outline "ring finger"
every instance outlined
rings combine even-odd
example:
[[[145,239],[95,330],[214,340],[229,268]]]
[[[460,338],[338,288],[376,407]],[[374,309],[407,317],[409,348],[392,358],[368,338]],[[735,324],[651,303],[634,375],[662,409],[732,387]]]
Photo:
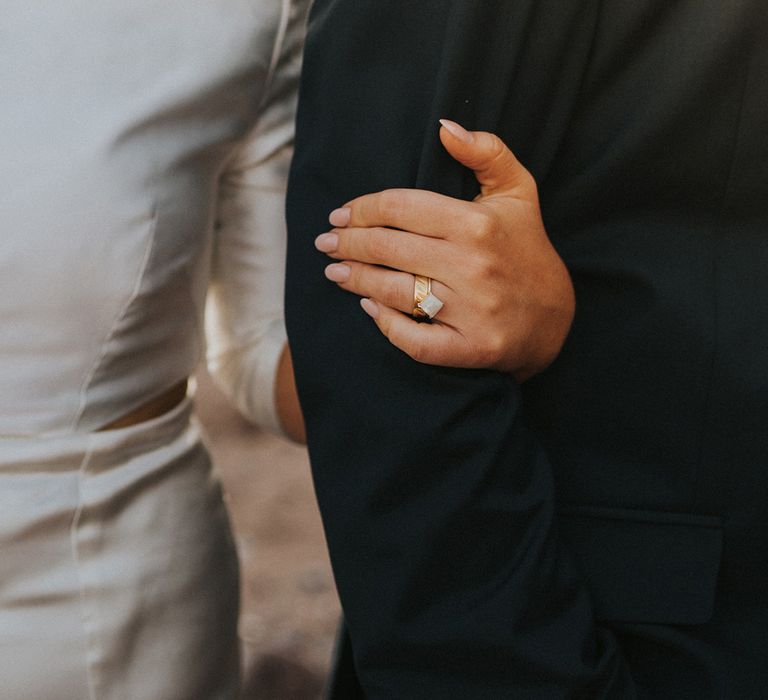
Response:
[[[410,315],[414,308],[414,278],[413,274],[352,261],[347,261],[340,263],[334,263],[326,267],[325,273],[327,278],[346,290],[363,297],[370,297],[388,306]],[[446,323],[450,315],[451,307],[456,308],[453,303],[455,295],[450,289],[437,280],[432,280],[432,293],[446,305],[435,318]]]

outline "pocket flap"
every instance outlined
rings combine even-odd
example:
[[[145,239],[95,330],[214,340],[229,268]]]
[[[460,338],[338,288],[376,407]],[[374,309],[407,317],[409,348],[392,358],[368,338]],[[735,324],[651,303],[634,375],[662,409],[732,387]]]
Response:
[[[559,509],[561,534],[579,569],[591,594],[597,618],[601,620],[664,624],[701,624],[709,620],[712,614],[722,551],[722,522],[720,517],[590,507],[564,507]]]

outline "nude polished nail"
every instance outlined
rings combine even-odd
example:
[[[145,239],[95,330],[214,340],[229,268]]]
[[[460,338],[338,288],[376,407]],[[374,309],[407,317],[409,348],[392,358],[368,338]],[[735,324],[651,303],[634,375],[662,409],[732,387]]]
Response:
[[[331,253],[336,251],[338,247],[338,234],[330,232],[328,233],[324,233],[318,236],[315,240],[315,246],[317,250],[326,253]]]
[[[346,227],[349,223],[351,219],[351,208],[340,208],[333,211],[329,216],[329,221],[333,226],[340,227]]]
[[[445,119],[439,119],[439,123],[457,139],[466,143],[471,143],[474,139],[473,135],[456,122]]]
[[[379,315],[379,308],[377,303],[372,300],[367,298],[360,299],[360,304],[364,311],[373,319],[377,319]]]
[[[338,283],[343,283],[348,281],[351,274],[351,270],[349,266],[342,263],[335,263],[325,267],[325,277],[331,281]]]

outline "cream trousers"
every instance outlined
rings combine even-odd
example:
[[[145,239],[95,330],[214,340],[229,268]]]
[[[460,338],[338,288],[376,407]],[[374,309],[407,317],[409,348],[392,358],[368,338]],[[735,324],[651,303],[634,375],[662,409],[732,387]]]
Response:
[[[238,606],[238,577],[236,556],[221,493],[187,399],[171,412],[151,421],[119,430],[42,439],[0,439],[0,698],[15,700],[200,700],[237,698],[238,668],[237,620]]]

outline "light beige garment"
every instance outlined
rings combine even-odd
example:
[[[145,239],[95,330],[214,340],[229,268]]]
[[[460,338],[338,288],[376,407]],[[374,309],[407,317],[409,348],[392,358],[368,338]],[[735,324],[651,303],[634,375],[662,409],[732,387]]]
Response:
[[[238,659],[236,630],[238,609],[237,560],[219,487],[211,475],[210,464],[187,400],[169,414],[143,424],[119,430],[36,439],[0,439],[0,697],[9,700],[184,700],[231,699],[237,697]]]
[[[210,288],[211,367],[219,382],[248,417],[276,430],[273,390],[275,370],[285,339],[282,317],[284,238],[283,205],[307,0],[162,0],[38,2],[3,0],[0,16],[0,431],[0,700],[232,700],[237,694],[237,567],[222,500],[187,403],[156,421],[122,430],[93,432],[189,376],[205,353],[203,309]]]
[[[191,375],[205,351],[203,311],[211,287],[212,371],[240,408],[257,422],[276,429],[273,393],[275,370],[285,339],[282,312],[285,248],[284,202],[307,0],[150,0],[44,3],[4,0],[0,12],[0,263],[0,436],[56,435],[98,429]]]

